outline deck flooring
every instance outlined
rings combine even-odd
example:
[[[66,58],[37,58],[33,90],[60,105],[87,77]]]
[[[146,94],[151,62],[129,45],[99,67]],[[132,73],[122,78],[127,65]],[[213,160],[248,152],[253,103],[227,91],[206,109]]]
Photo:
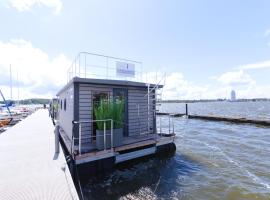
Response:
[[[1,160],[0,165],[0,200],[11,199],[64,199],[79,199],[73,182],[61,148],[59,155],[55,154],[54,143],[54,127],[48,115],[48,111],[43,109],[37,111],[8,130],[0,134],[0,156]]]

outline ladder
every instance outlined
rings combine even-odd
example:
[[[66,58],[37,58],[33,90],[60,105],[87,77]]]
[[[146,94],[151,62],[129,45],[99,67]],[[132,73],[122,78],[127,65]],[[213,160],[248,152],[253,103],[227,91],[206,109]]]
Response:
[[[154,87],[150,88],[150,84],[147,84],[148,90],[146,95],[144,96],[147,96],[147,102],[148,100],[147,109],[148,130],[148,134],[151,132],[150,127],[150,122],[151,114],[153,114],[153,121],[155,118],[156,120],[156,113],[159,112],[159,111],[161,104],[163,90],[163,86],[162,88],[159,88],[159,86],[164,80],[163,85],[165,85],[166,79],[166,74],[163,74],[163,75],[160,80]],[[156,127],[156,123],[154,123],[153,131],[156,132],[157,132]],[[154,95],[153,93],[154,91]],[[151,106],[152,104],[152,108]],[[153,113],[152,112],[153,109]]]

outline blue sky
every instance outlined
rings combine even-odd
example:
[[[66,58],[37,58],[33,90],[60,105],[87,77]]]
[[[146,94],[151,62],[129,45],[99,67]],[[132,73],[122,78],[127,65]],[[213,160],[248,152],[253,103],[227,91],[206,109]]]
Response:
[[[51,97],[65,84],[66,76],[66,71],[74,57],[81,51],[86,51],[142,61],[145,73],[167,73],[167,79],[164,94],[165,98],[174,99],[228,98],[231,90],[236,90],[237,98],[270,97],[270,84],[269,80],[270,70],[270,1],[240,1],[188,0],[184,1],[124,0],[109,1],[97,0],[88,1],[54,0],[0,0],[0,22],[1,26],[0,39],[0,86],[9,95],[7,84],[9,62],[19,75],[21,98],[36,97]]]

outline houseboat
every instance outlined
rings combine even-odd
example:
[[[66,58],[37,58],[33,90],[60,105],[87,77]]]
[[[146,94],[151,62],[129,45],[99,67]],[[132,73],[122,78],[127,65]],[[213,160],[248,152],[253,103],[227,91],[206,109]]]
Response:
[[[167,124],[168,130],[157,126],[156,110],[159,93],[163,86],[160,82],[151,84],[141,81],[141,73],[137,69],[142,65],[140,62],[100,55],[83,52],[77,56],[68,72],[68,83],[57,93],[58,105],[56,132],[59,132],[64,148],[71,157],[77,167],[88,166],[88,169],[94,172],[106,170],[113,167],[119,163],[154,154],[160,154],[170,152],[174,152],[176,148],[174,142],[175,135],[172,121]]]

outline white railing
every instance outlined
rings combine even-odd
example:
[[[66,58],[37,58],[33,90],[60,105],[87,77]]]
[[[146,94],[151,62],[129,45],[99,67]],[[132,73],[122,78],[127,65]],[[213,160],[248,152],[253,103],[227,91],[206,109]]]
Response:
[[[161,135],[166,134],[164,135],[169,134],[175,134],[174,123],[174,114],[168,114],[170,115],[166,115],[161,117],[160,115],[159,120],[159,121],[157,128],[157,134]],[[166,117],[168,118],[168,122],[167,124],[163,124],[162,121],[162,120],[165,116]],[[164,130],[165,128],[165,132]]]
[[[73,77],[88,78],[102,79],[123,80],[137,81],[141,82],[143,79],[143,75],[142,62],[127,59],[119,58],[103,55],[86,52],[80,52],[75,58],[67,72],[67,82],[69,82]],[[117,75],[117,70],[116,63],[118,62],[122,62],[126,63],[131,64],[135,67],[134,76],[121,76]]]
[[[104,140],[104,152],[106,149],[106,129],[106,122],[110,121],[111,123],[111,133],[110,131],[111,139],[111,150],[113,150],[113,120],[111,119],[106,119],[104,120],[97,120],[81,121],[73,121],[73,124],[79,124],[79,134],[78,138],[73,138],[72,145],[72,149],[74,149],[74,140],[78,140],[79,143],[78,146],[79,155],[81,155],[82,138],[82,124],[86,123],[103,122],[103,126],[104,136],[103,134]],[[88,138],[90,138],[99,137],[97,136],[93,136],[93,135]]]

